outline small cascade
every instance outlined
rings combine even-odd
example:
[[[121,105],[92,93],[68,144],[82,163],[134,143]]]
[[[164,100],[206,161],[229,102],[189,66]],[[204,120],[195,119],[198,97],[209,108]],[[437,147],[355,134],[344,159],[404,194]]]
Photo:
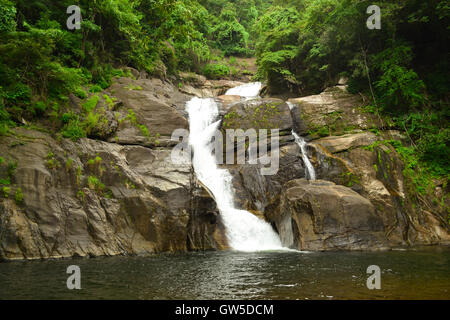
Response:
[[[226,95],[237,95],[246,98],[253,98],[258,96],[260,91],[262,87],[262,83],[260,82],[257,82],[253,83],[249,83],[233,88],[229,89],[226,93]]]
[[[306,167],[305,172],[308,180],[316,180],[316,175],[315,170],[308,157],[306,148],[307,144],[304,138],[300,136],[299,136],[293,129],[292,134],[294,137],[296,142],[300,148],[301,150],[302,158]],[[292,110],[294,106],[291,102],[287,102],[288,106]]]
[[[217,166],[216,159],[212,152],[213,148],[211,141],[215,131],[220,126],[220,121],[217,121],[219,113],[217,103],[212,99],[200,99],[196,97],[187,103],[186,109],[189,115],[190,129],[190,135],[189,142],[194,151],[193,162],[194,169],[198,178],[213,194],[224,223],[229,244],[233,250],[252,252],[254,251],[275,250],[279,250],[283,249],[279,236],[267,222],[244,210],[239,210],[234,207],[232,181],[232,177],[228,170],[221,169]],[[230,92],[241,94],[245,97],[250,97],[259,93],[260,84],[250,84]]]

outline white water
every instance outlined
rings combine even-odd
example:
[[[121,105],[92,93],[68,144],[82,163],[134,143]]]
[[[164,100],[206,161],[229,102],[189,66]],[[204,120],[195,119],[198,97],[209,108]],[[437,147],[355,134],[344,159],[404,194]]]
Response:
[[[211,138],[221,122],[216,120],[219,114],[217,103],[212,99],[200,99],[195,97],[187,103],[186,109],[189,115],[190,129],[190,135],[189,142],[194,151],[193,162],[194,169],[198,178],[212,193],[215,199],[224,223],[229,244],[233,250],[251,252],[255,251],[276,250],[283,249],[279,236],[267,222],[259,218],[247,211],[239,210],[234,207],[232,182],[232,177],[228,170],[218,168],[215,157],[212,153],[212,147]],[[243,89],[236,90],[242,93],[246,97],[251,97],[252,93],[258,94],[259,88],[256,93],[255,85],[248,85],[249,92]]]
[[[262,83],[260,82],[255,82],[253,83],[249,83],[233,88],[229,89],[226,93],[226,95],[238,95],[242,97],[248,98],[257,97],[259,94],[260,89],[261,91]]]
[[[296,142],[300,148],[301,150],[302,158],[304,162],[306,168],[305,172],[308,179],[311,180],[316,180],[316,175],[315,170],[309,159],[307,155],[307,149],[306,151],[307,144],[303,137],[301,137],[293,130],[292,129],[292,134],[294,137]],[[288,106],[292,110],[294,106],[291,102],[287,102]]]

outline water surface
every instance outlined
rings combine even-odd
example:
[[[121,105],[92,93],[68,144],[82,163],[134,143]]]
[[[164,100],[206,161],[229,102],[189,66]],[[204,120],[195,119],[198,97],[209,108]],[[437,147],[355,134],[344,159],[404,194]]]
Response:
[[[379,252],[345,252],[323,253],[273,252],[248,253],[228,252],[206,252],[179,254],[164,254],[147,257],[118,257],[87,259],[77,259],[0,263],[0,299],[450,299],[450,248],[429,248],[418,250]],[[69,265],[78,265],[81,269],[81,280],[82,290],[69,291],[66,286],[66,270]],[[366,270],[369,265],[378,265],[382,271],[382,290],[368,290],[366,286],[367,275]]]

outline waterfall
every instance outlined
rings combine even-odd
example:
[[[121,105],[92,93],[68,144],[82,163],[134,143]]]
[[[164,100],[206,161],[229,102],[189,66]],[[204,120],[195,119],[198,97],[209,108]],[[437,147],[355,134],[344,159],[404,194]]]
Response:
[[[249,98],[256,97],[259,95],[259,91],[261,90],[262,84],[261,82],[256,82],[254,83],[249,83],[233,88],[229,89],[226,93],[226,95],[238,95],[245,98]]]
[[[276,250],[283,249],[279,236],[267,222],[244,210],[239,210],[234,207],[232,181],[232,175],[225,169],[221,169],[217,165],[215,156],[212,154],[213,146],[211,142],[215,131],[219,126],[221,121],[217,121],[219,113],[218,106],[214,99],[201,99],[196,97],[187,103],[186,109],[189,115],[190,129],[190,133],[189,142],[194,152],[193,159],[193,167],[198,178],[212,193],[215,199],[226,229],[226,233],[229,244],[233,250],[252,252],[253,251]],[[251,84],[234,92],[244,93],[244,96],[249,97],[253,94],[257,95],[260,89],[256,90],[256,85]]]
[[[305,171],[306,175],[309,180],[316,180],[316,177],[315,170],[309,159],[307,155],[307,149],[306,151],[307,144],[304,138],[300,136],[293,130],[292,133],[298,146],[300,147],[301,151],[302,158],[306,168]],[[294,106],[291,102],[287,102],[288,106],[289,106],[290,110],[292,110]]]

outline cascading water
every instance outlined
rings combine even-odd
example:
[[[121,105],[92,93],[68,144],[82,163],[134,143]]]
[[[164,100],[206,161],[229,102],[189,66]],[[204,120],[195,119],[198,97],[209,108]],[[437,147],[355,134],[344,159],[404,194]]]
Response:
[[[250,83],[246,84],[233,88],[229,89],[226,93],[226,95],[237,95],[245,98],[249,98],[256,97],[259,95],[259,91],[261,90],[262,84],[261,82],[253,82],[255,83]]]
[[[217,166],[216,159],[212,152],[213,146],[211,142],[215,131],[220,126],[220,121],[216,121],[218,117],[219,113],[218,107],[214,99],[201,99],[196,97],[187,103],[186,109],[189,115],[190,129],[190,135],[189,142],[194,152],[193,161],[193,166],[198,178],[212,193],[215,198],[216,202],[224,223],[229,244],[233,250],[252,252],[254,251],[277,250],[283,249],[279,236],[268,223],[245,210],[239,210],[234,207],[232,181],[232,177],[228,170],[221,169]],[[246,88],[235,89],[235,92],[240,92],[245,97],[257,96],[260,89],[256,90],[256,85],[247,85]]]
[[[310,161],[307,155],[306,149],[307,145],[306,141],[301,137],[293,131],[292,132],[296,142],[299,146],[301,150],[303,160],[305,164],[307,177],[310,180],[316,180],[316,177],[315,170]]]
[[[301,150],[302,158],[304,162],[306,169],[306,174],[308,179],[311,180],[316,180],[316,177],[315,170],[309,159],[307,155],[307,151],[306,149],[307,145],[306,141],[293,130],[292,134],[294,137],[296,142],[300,148]],[[291,102],[287,102],[288,106],[292,110],[294,106]]]

